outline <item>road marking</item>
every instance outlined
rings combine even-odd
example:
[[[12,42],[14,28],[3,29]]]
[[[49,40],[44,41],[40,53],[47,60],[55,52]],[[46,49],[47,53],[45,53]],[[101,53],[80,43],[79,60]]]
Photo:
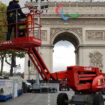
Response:
[[[50,94],[48,94],[48,105],[50,105]]]

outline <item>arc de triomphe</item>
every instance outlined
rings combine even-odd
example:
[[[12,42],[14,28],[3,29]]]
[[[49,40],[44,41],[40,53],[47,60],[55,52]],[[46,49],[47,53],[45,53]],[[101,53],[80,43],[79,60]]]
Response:
[[[69,13],[73,14],[77,12],[79,13],[79,17],[77,18],[71,18],[67,21],[65,21],[62,19],[61,19],[59,15],[55,13],[55,10],[58,4],[61,4],[58,2],[49,2],[49,8],[47,12],[47,14],[43,14],[42,17],[42,26],[43,24],[42,31],[42,41],[43,39],[42,45],[40,48],[40,53],[49,69],[52,73],[53,51],[53,47],[55,43],[61,40],[66,40],[71,42],[75,47],[76,51],[75,50],[76,58],[76,63],[77,65],[86,66],[93,66],[100,67],[104,73],[105,71],[105,3],[103,2],[92,2],[94,3],[86,2],[62,2],[63,5],[64,3],[63,10],[65,14]],[[27,79],[29,76],[30,73],[30,79],[35,78],[33,70],[31,66],[31,72],[29,73],[29,69],[27,65],[27,61],[28,57],[26,57],[25,68],[25,78]],[[34,5],[34,2],[31,3],[31,2],[27,4],[30,5]]]

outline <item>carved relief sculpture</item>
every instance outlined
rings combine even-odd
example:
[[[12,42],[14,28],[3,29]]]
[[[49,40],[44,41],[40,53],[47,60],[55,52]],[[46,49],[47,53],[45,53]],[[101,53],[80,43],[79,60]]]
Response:
[[[41,38],[43,41],[47,41],[47,30],[42,30],[41,34]]]
[[[76,33],[80,38],[82,41],[82,28],[51,28],[51,32],[50,33],[52,39],[57,33],[64,31],[65,32],[71,32],[69,31]]]
[[[47,41],[47,30],[42,30],[41,33],[41,37],[42,41]],[[38,38],[40,38],[39,33],[38,35],[38,30],[35,30],[35,35],[34,36]]]
[[[86,40],[93,40],[100,41],[105,40],[105,30],[86,30]]]
[[[103,56],[100,52],[96,51],[94,53],[90,53],[89,55],[90,61],[90,66],[96,67],[103,68]]]

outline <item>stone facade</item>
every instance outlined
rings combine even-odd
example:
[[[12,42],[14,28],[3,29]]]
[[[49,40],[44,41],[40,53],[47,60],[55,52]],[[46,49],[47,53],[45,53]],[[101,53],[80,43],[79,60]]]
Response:
[[[90,61],[90,66],[98,67],[102,69],[103,69],[103,54],[101,52],[95,51],[94,52],[90,52],[89,55],[90,60],[89,63]]]
[[[43,24],[42,32],[42,36],[41,34],[42,40],[42,46],[40,47],[40,51],[39,51],[49,69],[52,73],[52,65],[53,57],[52,59],[53,53],[53,47],[55,43],[61,40],[67,40],[69,41],[75,46],[76,50],[76,63],[77,65],[86,66],[96,66],[101,68],[104,73],[105,71],[105,2],[102,3],[98,2],[89,3],[87,2],[79,3],[73,2],[75,3],[69,2],[63,2],[64,6],[63,9],[65,13],[65,15],[68,13],[74,14],[76,12],[80,13],[78,18],[72,18],[67,21],[62,20],[59,16],[59,15],[55,13],[56,6],[60,3],[58,2],[49,2],[49,8],[47,14],[43,14],[42,17],[42,26]],[[29,5],[35,4],[33,3],[26,3]],[[24,69],[27,71],[28,67],[27,69]],[[47,55],[47,59],[46,57]]]

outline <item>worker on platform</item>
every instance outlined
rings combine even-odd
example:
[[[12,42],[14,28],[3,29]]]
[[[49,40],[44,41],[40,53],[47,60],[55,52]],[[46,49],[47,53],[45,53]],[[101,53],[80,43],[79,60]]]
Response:
[[[12,0],[11,2],[10,0],[9,6],[7,8],[7,18],[8,26],[7,39],[5,40],[11,40],[11,36],[13,29],[14,31],[14,32],[15,38],[18,33],[18,24],[17,24],[19,21],[20,17],[24,17],[25,18],[26,17],[24,13],[23,13],[19,4],[18,5],[19,1],[20,0]]]

